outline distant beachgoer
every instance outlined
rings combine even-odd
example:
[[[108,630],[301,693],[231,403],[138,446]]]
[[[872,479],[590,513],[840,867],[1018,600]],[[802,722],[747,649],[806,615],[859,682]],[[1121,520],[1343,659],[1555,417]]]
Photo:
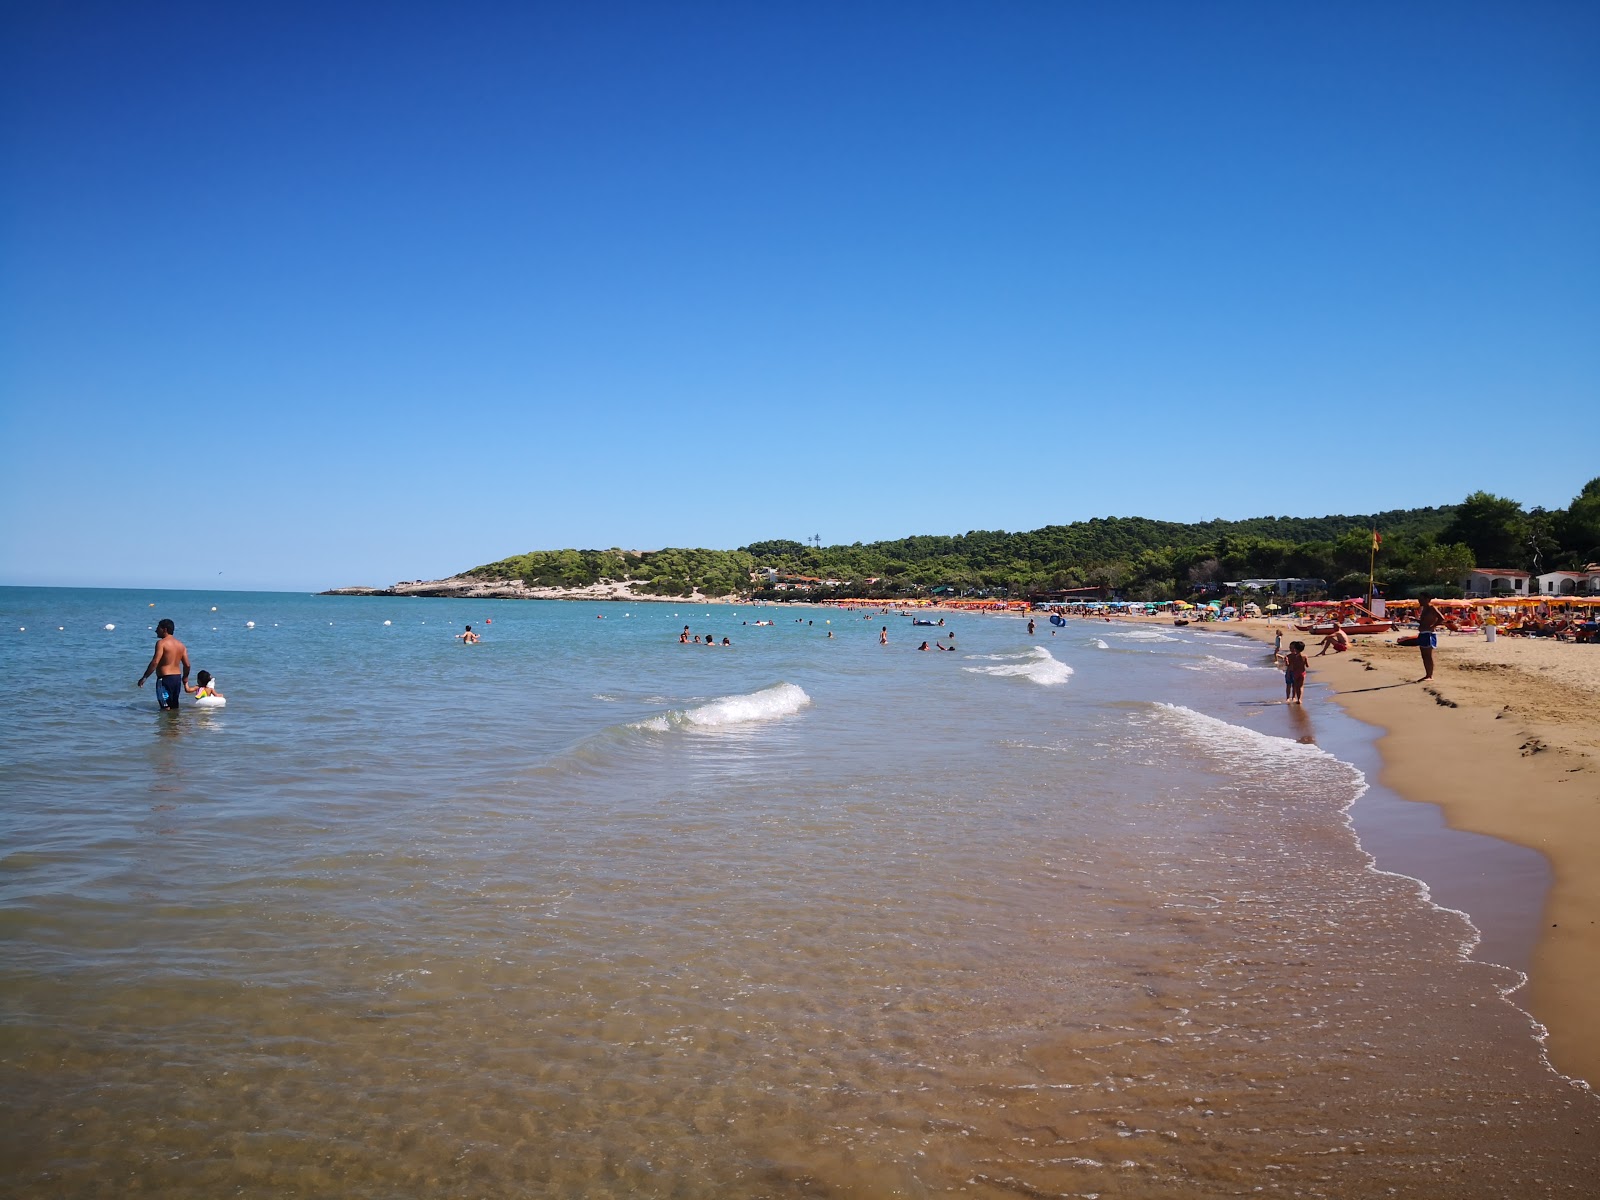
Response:
[[[220,696],[214,685],[214,678],[208,671],[202,670],[197,673],[196,680],[197,686],[191,687],[185,685],[185,691],[195,696],[196,700]]]
[[[830,629],[827,633],[827,638],[832,639],[834,636],[834,634]]]
[[[720,644],[727,647],[731,647],[732,644],[730,640],[727,636],[724,636]]]
[[[693,635],[693,644],[697,645],[701,644],[701,639],[699,635]]]
[[[935,641],[935,650],[948,651],[954,652],[955,648],[953,644],[947,647]]]
[[[1496,642],[1498,619],[1492,608],[1485,610],[1482,619],[1482,626],[1486,642]]]
[[[1438,643],[1437,629],[1446,623],[1446,618],[1433,605],[1433,597],[1425,592],[1420,598],[1420,605],[1418,615],[1418,644],[1425,673],[1422,682],[1433,679],[1434,667],[1433,653]]]
[[[930,645],[928,641],[923,641],[918,648],[919,651],[926,651],[930,649]]]
[[[1027,626],[1027,631],[1029,636],[1034,636],[1036,627],[1034,619],[1030,617]]]
[[[1331,647],[1336,653],[1342,653],[1347,651],[1349,647],[1348,639],[1342,628],[1336,627],[1333,631],[1324,637],[1321,644],[1322,648],[1316,656],[1324,656]]]
[[[466,625],[464,633],[455,636],[465,644],[473,644],[477,643],[481,640],[478,635],[474,633],[471,625]]]
[[[1283,631],[1280,629],[1276,631],[1274,645],[1274,657],[1275,661],[1282,656]]]
[[[186,646],[175,637],[175,624],[169,619],[160,619],[156,629],[158,640],[151,660],[137,684],[141,688],[148,677],[154,672],[157,676],[157,697],[159,708],[176,710],[179,706],[179,698],[187,688],[190,666]]]
[[[1309,664],[1304,652],[1305,642],[1295,641],[1290,644],[1290,652],[1285,658],[1286,703],[1303,704],[1303,687]]]
[[[880,645],[888,645],[887,629],[886,627],[882,627],[880,631]]]
[[[687,644],[690,640],[690,627],[686,624],[680,636],[680,644]]]

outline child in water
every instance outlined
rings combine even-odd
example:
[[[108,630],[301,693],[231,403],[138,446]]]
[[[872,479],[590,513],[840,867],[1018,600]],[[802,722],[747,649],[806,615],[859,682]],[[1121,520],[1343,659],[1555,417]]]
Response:
[[[185,685],[185,691],[194,696],[198,700],[212,697],[221,698],[214,685],[214,678],[208,671],[202,670],[197,673],[195,686]]]
[[[1309,663],[1304,653],[1305,643],[1299,640],[1290,643],[1290,652],[1284,656],[1286,689],[1286,703],[1294,703],[1303,704],[1303,687]]]

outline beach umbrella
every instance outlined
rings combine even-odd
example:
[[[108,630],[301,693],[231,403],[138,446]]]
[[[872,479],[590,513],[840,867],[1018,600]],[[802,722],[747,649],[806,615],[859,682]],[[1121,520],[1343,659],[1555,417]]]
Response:
[[[1270,603],[1264,607],[1266,607],[1266,611],[1280,611],[1279,606],[1274,603]]]

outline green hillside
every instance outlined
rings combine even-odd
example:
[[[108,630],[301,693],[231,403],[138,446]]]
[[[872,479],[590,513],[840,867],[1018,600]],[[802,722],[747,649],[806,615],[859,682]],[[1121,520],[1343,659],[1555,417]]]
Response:
[[[669,596],[689,593],[793,596],[798,576],[810,595],[902,597],[942,589],[1024,595],[1099,586],[1137,600],[1181,597],[1206,584],[1250,578],[1324,578],[1336,591],[1366,581],[1373,528],[1384,538],[1376,575],[1392,597],[1427,587],[1446,593],[1474,565],[1550,570],[1600,560],[1600,477],[1588,484],[1566,510],[1525,510],[1515,501],[1476,491],[1459,505],[1320,517],[1267,517],[1188,524],[1137,517],[1106,517],[1020,532],[974,531],[958,535],[918,535],[890,541],[827,546],[777,539],[728,550],[673,548],[645,552],[570,549],[527,552],[463,572],[479,578],[518,579],[537,586],[577,587],[605,580],[630,581],[636,589]],[[767,591],[767,571],[776,572],[789,588]]]

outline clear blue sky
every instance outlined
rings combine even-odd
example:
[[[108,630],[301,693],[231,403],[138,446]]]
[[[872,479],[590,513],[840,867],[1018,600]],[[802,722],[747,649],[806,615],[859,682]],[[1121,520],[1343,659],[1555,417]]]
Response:
[[[529,548],[737,544],[818,533],[828,542],[1041,525],[1109,514],[1179,519],[1343,512],[1454,502],[1476,488],[1561,507],[1600,466],[1600,6],[1592,3],[407,3],[137,4],[5,4],[0,31],[0,583],[316,588],[441,575]]]

